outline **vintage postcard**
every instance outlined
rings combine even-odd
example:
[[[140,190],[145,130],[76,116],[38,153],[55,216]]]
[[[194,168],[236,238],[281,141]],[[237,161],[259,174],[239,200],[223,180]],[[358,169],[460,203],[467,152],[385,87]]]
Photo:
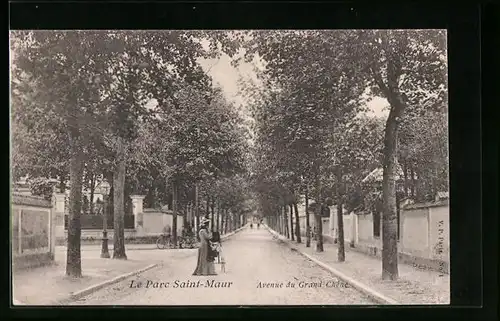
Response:
[[[10,30],[11,222],[12,301],[14,305],[176,305],[373,305],[450,304],[447,39],[445,30],[104,30]]]

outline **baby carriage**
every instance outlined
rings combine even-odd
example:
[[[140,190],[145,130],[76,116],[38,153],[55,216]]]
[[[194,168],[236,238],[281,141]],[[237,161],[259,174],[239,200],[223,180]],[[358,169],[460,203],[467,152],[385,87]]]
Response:
[[[210,244],[215,257],[214,258],[214,263],[216,264],[220,264],[221,266],[221,272],[225,272],[225,263],[226,265],[225,259],[223,255],[222,247],[221,243],[220,234],[219,232],[213,232]]]

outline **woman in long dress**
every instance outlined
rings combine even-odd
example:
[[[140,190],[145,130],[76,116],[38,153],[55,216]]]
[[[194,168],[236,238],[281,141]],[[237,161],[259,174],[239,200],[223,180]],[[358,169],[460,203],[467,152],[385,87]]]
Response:
[[[197,265],[193,275],[217,275],[215,271],[215,267],[214,265],[213,258],[209,258],[209,252],[210,242],[211,236],[208,227],[210,221],[204,218],[201,223],[201,227],[199,232],[200,242],[200,246],[198,250],[198,256]]]

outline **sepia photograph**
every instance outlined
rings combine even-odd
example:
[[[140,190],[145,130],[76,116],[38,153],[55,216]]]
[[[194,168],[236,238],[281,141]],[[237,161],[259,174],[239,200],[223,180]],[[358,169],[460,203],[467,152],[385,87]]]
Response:
[[[10,181],[11,302],[15,306],[283,306],[450,305],[450,288],[448,82],[447,31],[439,29],[341,29],[337,30],[10,30]]]

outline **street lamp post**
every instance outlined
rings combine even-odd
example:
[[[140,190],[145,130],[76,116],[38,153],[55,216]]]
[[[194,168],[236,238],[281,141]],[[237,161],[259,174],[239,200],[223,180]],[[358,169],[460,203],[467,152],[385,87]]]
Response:
[[[101,258],[110,258],[110,256],[108,248],[107,225],[107,214],[108,196],[110,187],[108,183],[104,180],[101,184],[101,190],[103,193],[103,232],[102,241]]]

